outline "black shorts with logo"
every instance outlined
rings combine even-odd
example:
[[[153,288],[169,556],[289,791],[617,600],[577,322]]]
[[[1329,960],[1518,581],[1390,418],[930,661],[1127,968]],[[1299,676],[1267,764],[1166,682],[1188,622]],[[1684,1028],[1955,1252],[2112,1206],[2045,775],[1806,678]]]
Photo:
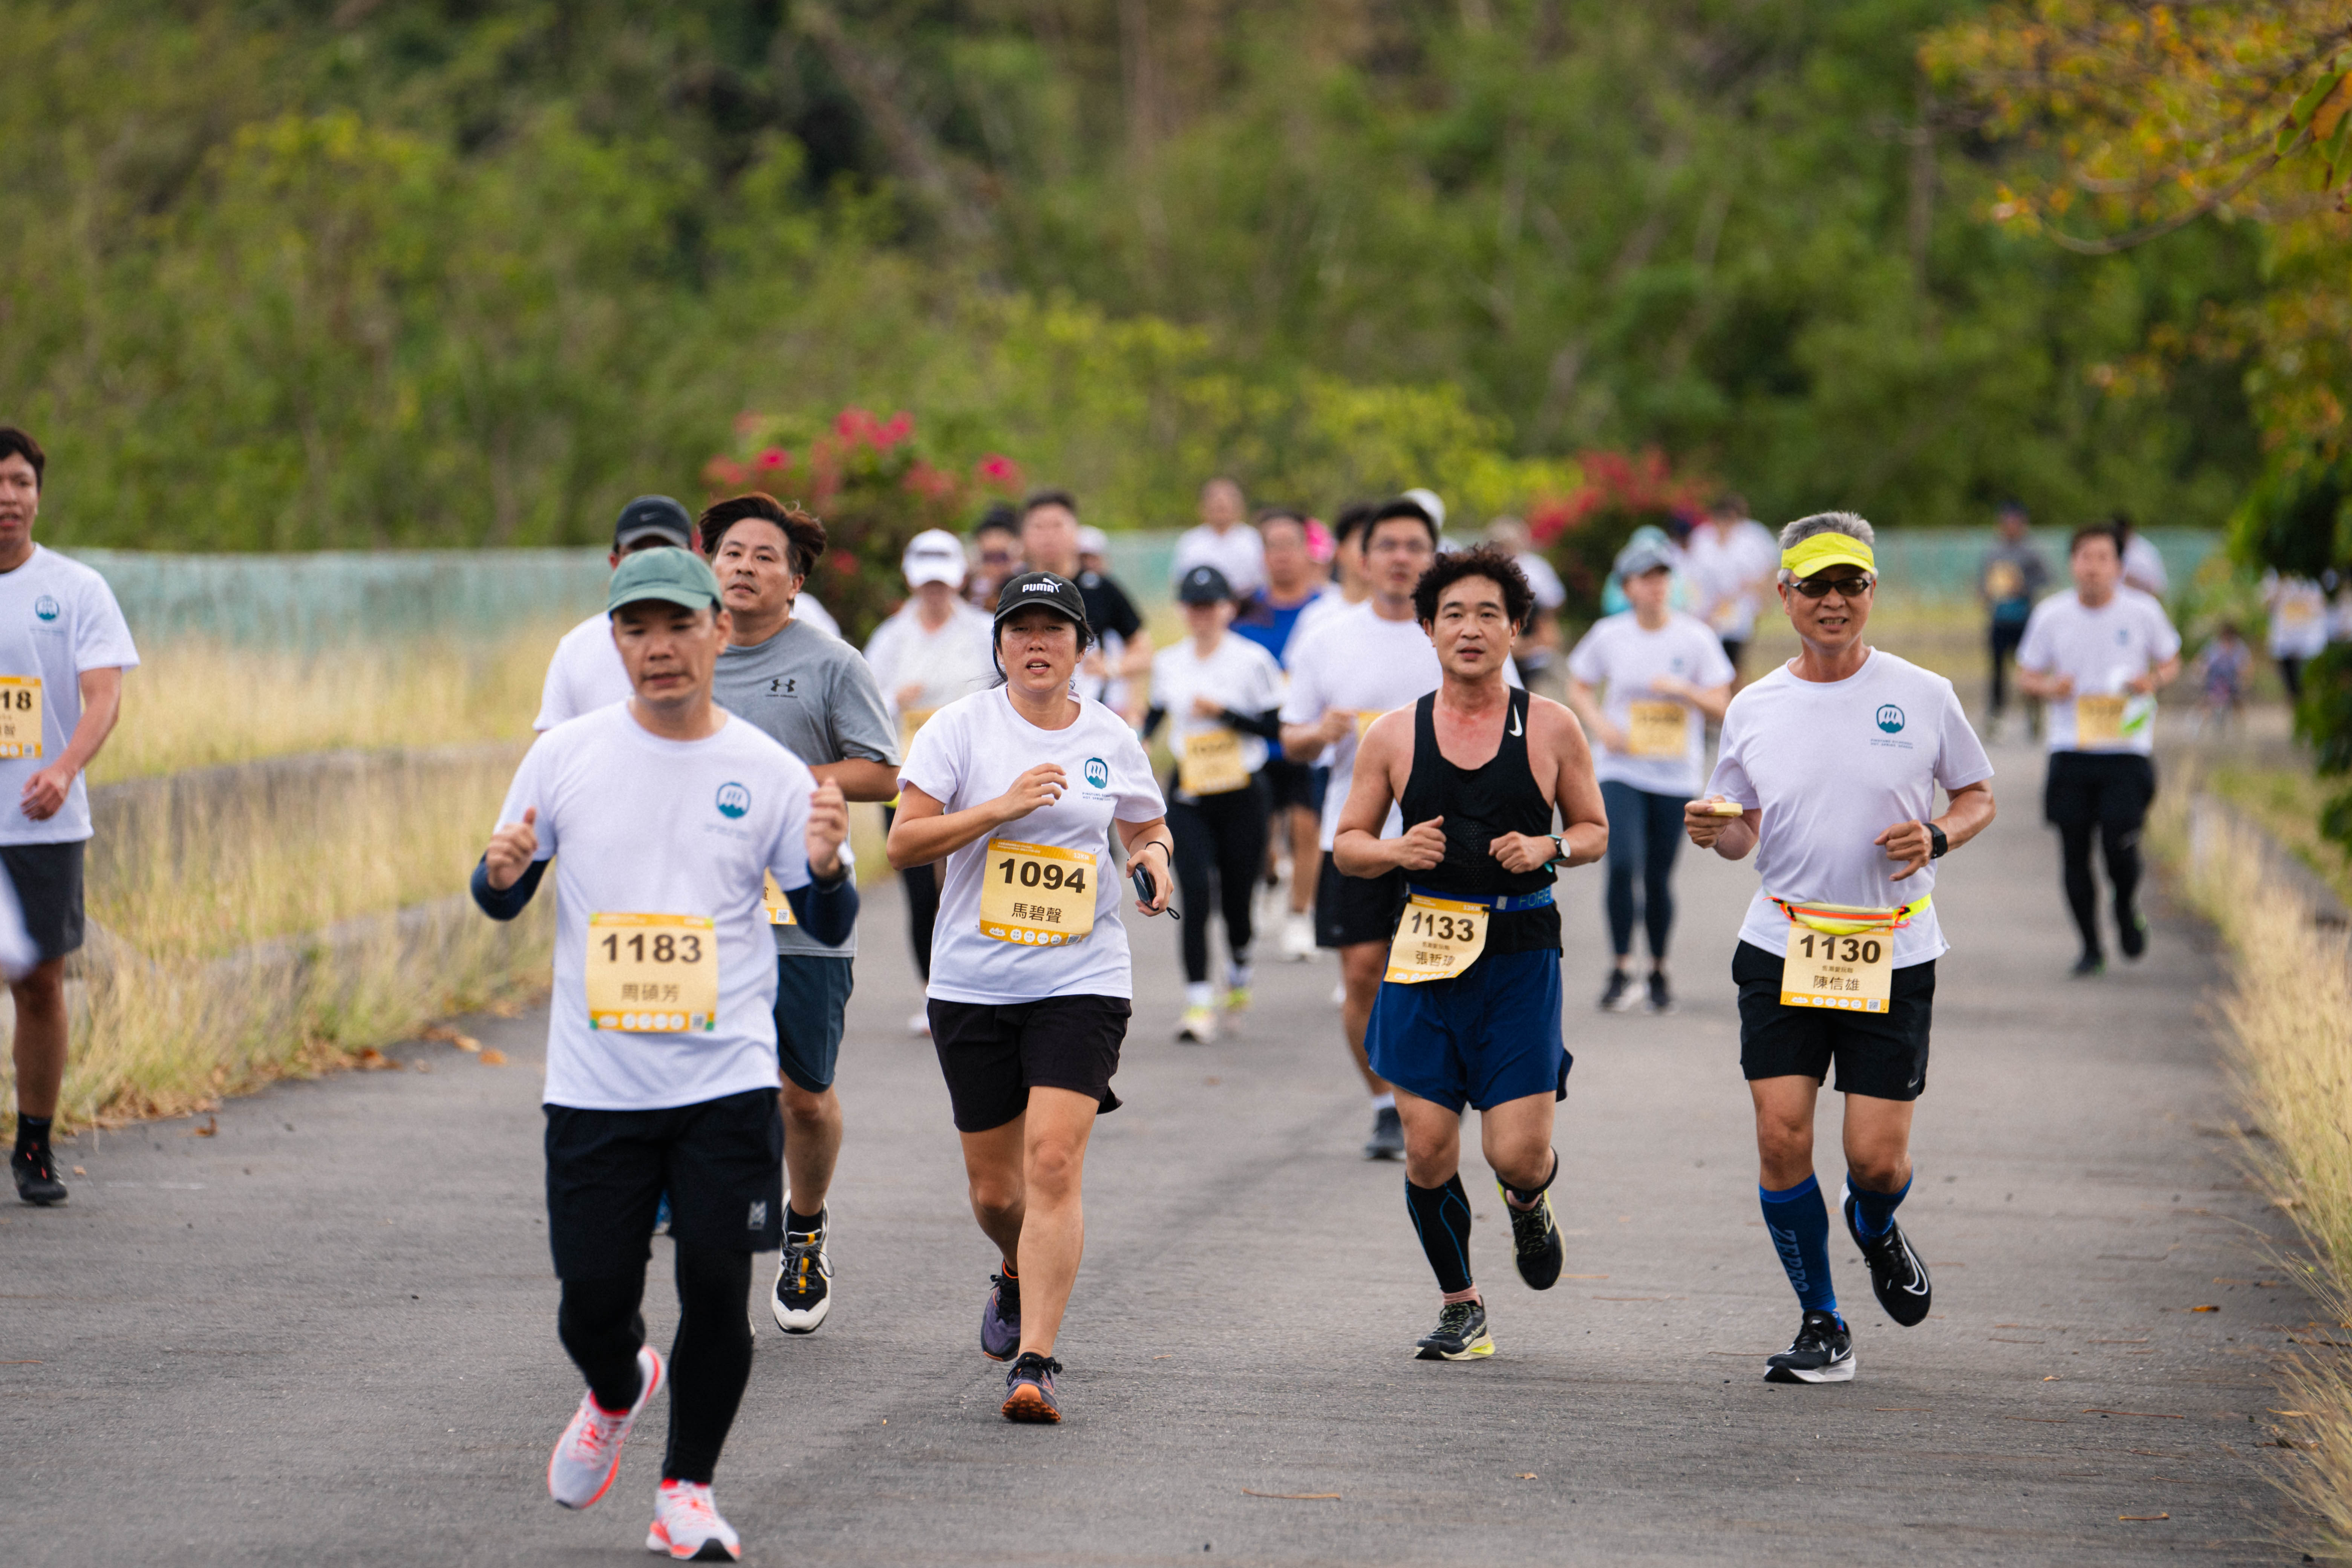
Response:
[[[1407,896],[1406,875],[1401,868],[1373,879],[1350,878],[1339,872],[1328,852],[1321,862],[1314,911],[1316,943],[1320,948],[1341,948],[1373,942],[1390,942]]]
[[[1743,1075],[1750,1080],[1791,1075],[1826,1080],[1834,1063],[1837,1091],[1894,1100],[1913,1101],[1924,1091],[1935,981],[1935,961],[1893,970],[1889,1011],[1880,1014],[1784,1005],[1780,1001],[1784,959],[1744,940],[1737,946],[1732,969],[1738,997]]]
[[[544,1105],[550,1244],[558,1278],[586,1280],[625,1277],[644,1267],[659,1202],[666,1190],[670,1199],[673,1234],[700,1246],[749,1252],[774,1250],[781,1245],[783,1133],[777,1090],[770,1087],[679,1107],[643,1110],[609,1110]]]
[[[85,941],[84,876],[86,841],[0,846],[0,868],[5,868],[19,903],[26,930],[44,963],[62,958],[79,950]]]
[[[982,1132],[999,1127],[1024,1114],[1033,1087],[1057,1088],[1093,1097],[1106,1114],[1122,1103],[1109,1089],[1132,1011],[1129,999],[1083,994],[1011,1004],[980,1004],[931,999],[927,1010],[936,1053],[950,1093],[954,1123],[961,1132]]]

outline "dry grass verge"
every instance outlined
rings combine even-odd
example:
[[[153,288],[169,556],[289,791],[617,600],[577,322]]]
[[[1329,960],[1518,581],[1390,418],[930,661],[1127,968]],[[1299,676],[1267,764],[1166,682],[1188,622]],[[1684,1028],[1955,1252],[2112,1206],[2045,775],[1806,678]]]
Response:
[[[2219,928],[2231,952],[2231,988],[2223,1002],[2238,1087],[2263,1135],[2244,1144],[2248,1162],[2276,1204],[2292,1215],[2310,1250],[2310,1258],[2284,1258],[2335,1326],[2352,1323],[2352,934],[2314,924],[2307,901],[2273,861],[2279,850],[2229,812],[2189,807],[2186,790],[2175,790],[2158,836],[2183,870],[2183,890]],[[2273,1439],[2303,1458],[2276,1473],[2277,1481],[2306,1511],[2312,1536],[2303,1547],[2329,1560],[2352,1560],[2352,1365],[2336,1333],[2319,1333],[2281,1368],[2289,1416]]]

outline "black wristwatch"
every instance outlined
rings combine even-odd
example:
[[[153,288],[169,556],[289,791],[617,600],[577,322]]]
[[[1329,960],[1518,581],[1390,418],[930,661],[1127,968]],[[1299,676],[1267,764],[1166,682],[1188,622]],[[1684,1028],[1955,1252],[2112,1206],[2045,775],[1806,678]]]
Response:
[[[1555,854],[1546,865],[1565,865],[1570,858],[1566,848],[1564,839],[1561,835],[1552,833],[1550,837],[1555,845]]]
[[[1940,858],[1948,852],[1949,845],[1947,833],[1939,826],[1930,821],[1926,825],[1929,835],[1931,847],[1930,859]]]

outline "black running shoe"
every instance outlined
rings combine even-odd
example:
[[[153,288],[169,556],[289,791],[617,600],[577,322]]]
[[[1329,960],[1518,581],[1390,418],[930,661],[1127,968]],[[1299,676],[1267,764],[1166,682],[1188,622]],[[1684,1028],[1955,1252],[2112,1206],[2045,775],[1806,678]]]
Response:
[[[829,1237],[829,1210],[823,1210],[814,1229],[806,1231],[784,1230],[779,1270],[772,1295],[772,1312],[779,1327],[788,1333],[798,1335],[814,1332],[827,1318],[831,1303],[830,1288],[832,1274],[827,1247]]]
[[[1654,970],[1647,978],[1647,1011],[1654,1015],[1668,1014],[1674,1012],[1674,1004],[1668,981],[1664,972]]]
[[[2119,946],[2123,956],[2127,960],[2138,960],[2144,953],[2147,947],[2147,928],[2144,921],[2136,910],[2125,910],[2119,912]]]
[[[984,1305],[981,1329],[981,1343],[984,1354],[993,1361],[1004,1362],[1014,1358],[1020,1340],[1020,1293],[1018,1280],[1001,1274],[992,1276],[992,1289]]]
[[[2087,952],[2079,957],[2069,972],[2072,978],[2095,977],[2103,974],[2105,967],[2104,957],[2098,954]]]
[[[46,1145],[29,1149],[14,1151],[11,1160],[11,1169],[20,1198],[27,1204],[47,1206],[66,1202],[68,1188],[58,1179],[50,1150]]]
[[[1394,1106],[1388,1106],[1377,1110],[1371,1135],[1363,1147],[1364,1157],[1369,1160],[1400,1160],[1404,1152],[1404,1141],[1400,1114]]]
[[[1564,1243],[1550,1206],[1548,1192],[1538,1195],[1535,1206],[1523,1210],[1512,1203],[1503,1183],[1496,1183],[1512,1226],[1517,1269],[1525,1283],[1538,1291],[1549,1289],[1559,1279],[1564,1262]]]
[[[1841,1319],[1832,1311],[1805,1310],[1800,1331],[1789,1348],[1769,1357],[1764,1381],[1779,1384],[1818,1384],[1850,1381],[1854,1377],[1856,1365],[1850,1331]]]
[[[1876,1299],[1891,1319],[1903,1327],[1916,1326],[1927,1317],[1933,1293],[1927,1268],[1910,1247],[1899,1225],[1890,1221],[1889,1229],[1875,1241],[1864,1239],[1859,1229],[1858,1205],[1848,1184],[1841,1187],[1841,1205],[1850,1234],[1868,1266]]]
[[[1436,1328],[1418,1341],[1416,1359],[1427,1361],[1460,1361],[1493,1355],[1495,1347],[1488,1331],[1486,1311],[1479,1301],[1449,1302],[1443,1307]]]
[[[1622,1012],[1630,1010],[1638,1002],[1631,973],[1623,969],[1612,972],[1607,986],[1597,1004],[1599,1009],[1605,1012]]]
[[[1010,1422],[1057,1424],[1061,1418],[1055,1386],[1055,1375],[1064,1369],[1059,1362],[1033,1352],[1021,1353],[1007,1373],[1007,1394],[1000,1412]]]

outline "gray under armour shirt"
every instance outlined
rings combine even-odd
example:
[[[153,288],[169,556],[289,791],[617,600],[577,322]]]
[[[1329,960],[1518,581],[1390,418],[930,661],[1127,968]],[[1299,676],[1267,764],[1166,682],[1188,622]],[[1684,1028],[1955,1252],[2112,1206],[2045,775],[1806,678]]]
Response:
[[[722,649],[714,672],[714,698],[720,707],[755,725],[812,767],[855,758],[898,765],[901,762],[896,731],[874,674],[855,647],[796,618],[762,644]],[[845,958],[856,954],[855,932],[837,948],[824,946],[797,926],[772,927],[778,952]]]

